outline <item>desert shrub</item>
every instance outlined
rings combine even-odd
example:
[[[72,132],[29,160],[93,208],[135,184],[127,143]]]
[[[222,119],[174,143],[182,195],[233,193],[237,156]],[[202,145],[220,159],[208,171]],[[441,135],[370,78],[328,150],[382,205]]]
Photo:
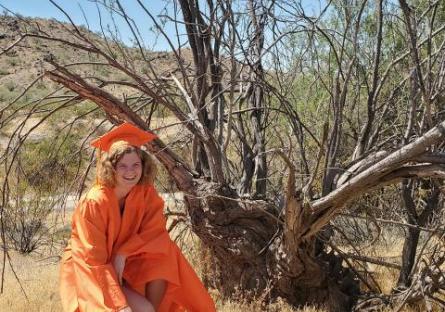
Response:
[[[58,215],[65,203],[67,190],[75,175],[78,164],[77,159],[73,155],[77,149],[77,136],[68,136],[42,137],[35,137],[29,142],[24,142],[17,157],[12,171],[8,177],[8,190],[3,212],[3,224],[7,240],[7,247],[23,253],[30,253],[43,246],[51,246],[55,240],[64,240],[67,233],[63,233],[55,226]]]
[[[7,89],[9,92],[13,92],[15,90],[16,86],[16,85],[13,81],[9,81],[5,83],[6,90]]]
[[[23,253],[29,253],[35,250],[44,244],[49,236],[50,230],[46,223],[46,219],[53,209],[54,205],[54,200],[50,197],[43,196],[26,187],[21,189],[19,187],[15,194],[11,194],[10,199],[4,209],[4,222],[3,224],[6,236],[8,247]]]
[[[76,158],[72,156],[78,148],[75,136],[68,136],[61,138],[47,137],[28,143],[23,147],[18,164],[17,169],[22,176],[25,182],[33,189],[48,194],[52,194],[60,190],[71,180],[77,167]]]
[[[58,174],[63,169],[56,169],[62,165],[55,165],[47,162],[40,162],[40,167],[31,171],[30,167],[24,168],[21,163],[14,166],[14,173],[10,175],[9,186],[3,211],[3,228],[5,232],[7,247],[22,253],[30,253],[42,247],[54,243],[54,240],[63,239],[63,235],[59,231],[56,226],[58,219],[59,213],[64,205],[66,198],[59,189],[64,187],[63,177],[59,177]]]
[[[8,64],[13,67],[18,65],[19,63],[19,61],[17,57],[11,57],[7,59]]]
[[[0,68],[0,76],[8,75],[9,73],[9,71],[8,70],[4,68]]]

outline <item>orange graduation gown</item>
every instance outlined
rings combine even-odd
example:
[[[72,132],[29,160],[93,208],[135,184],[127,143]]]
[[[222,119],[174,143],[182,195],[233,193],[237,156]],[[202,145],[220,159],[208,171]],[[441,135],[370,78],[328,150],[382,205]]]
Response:
[[[127,256],[123,277],[132,288],[143,294],[147,282],[157,279],[163,279],[168,282],[166,292],[158,311],[163,312],[183,311],[198,312],[207,312],[216,311],[213,301],[199,279],[174,242],[170,240],[166,227],[166,223],[163,211],[164,202],[152,185],[136,185],[126,197],[124,213],[121,217],[117,199],[112,189],[101,185],[95,185],[79,203],[73,215],[71,238],[62,258],[60,270],[60,289],[63,308],[66,312],[79,311],[85,312],[106,311],[118,311],[127,306],[126,298],[121,289],[112,262],[114,255],[122,254]]]

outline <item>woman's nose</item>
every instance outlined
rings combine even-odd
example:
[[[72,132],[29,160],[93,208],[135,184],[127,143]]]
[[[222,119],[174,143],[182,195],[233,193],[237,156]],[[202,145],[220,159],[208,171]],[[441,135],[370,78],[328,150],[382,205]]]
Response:
[[[134,168],[130,168],[132,167],[128,168],[127,168],[125,172],[126,173],[134,173],[135,169],[134,171]]]

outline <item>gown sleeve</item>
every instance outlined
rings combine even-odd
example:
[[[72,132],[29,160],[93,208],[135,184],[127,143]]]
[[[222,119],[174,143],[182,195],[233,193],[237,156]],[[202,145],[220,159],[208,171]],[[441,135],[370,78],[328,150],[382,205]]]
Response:
[[[115,270],[110,261],[108,255],[106,233],[106,225],[104,221],[104,217],[100,214],[101,205],[94,200],[85,200],[80,204],[79,211],[73,216],[73,223],[78,238],[73,249],[73,257],[77,259],[80,264],[77,270],[81,285],[81,292],[85,291],[95,296],[94,300],[107,307],[112,311],[117,311],[129,305],[128,304],[119,284]],[[83,298],[88,301],[92,298]]]
[[[136,234],[134,234],[122,245],[118,248],[117,253],[128,257],[136,254],[145,253],[154,256],[164,256],[168,254],[169,249],[171,242],[169,235],[166,229],[166,220],[164,214],[164,202],[155,189],[151,184],[146,191],[143,205],[145,210],[139,230]]]

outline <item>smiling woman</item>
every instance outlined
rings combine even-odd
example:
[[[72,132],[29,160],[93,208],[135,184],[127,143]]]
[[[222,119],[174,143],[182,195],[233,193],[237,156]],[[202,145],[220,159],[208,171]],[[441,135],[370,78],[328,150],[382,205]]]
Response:
[[[119,161],[116,166],[116,180],[117,184],[116,187],[121,187],[123,188],[127,186],[132,187],[137,184],[142,174],[142,166],[140,158],[137,153],[134,151],[124,155]]]
[[[118,198],[120,208],[122,214],[124,207],[124,200],[133,186],[140,184],[153,183],[155,171],[155,166],[150,156],[146,153],[125,141],[121,140],[112,144],[108,153],[98,153],[101,160],[98,164],[97,178],[97,182],[108,186],[114,188],[114,191]]]
[[[215,311],[214,303],[197,276],[176,245],[170,239],[165,227],[166,222],[163,213],[164,203],[152,184],[155,171],[155,167],[150,156],[138,147],[155,138],[152,134],[140,130],[126,122],[92,143],[100,149],[96,183],[80,202],[73,216],[71,238],[62,260],[60,279],[62,303],[65,311],[207,311]]]

